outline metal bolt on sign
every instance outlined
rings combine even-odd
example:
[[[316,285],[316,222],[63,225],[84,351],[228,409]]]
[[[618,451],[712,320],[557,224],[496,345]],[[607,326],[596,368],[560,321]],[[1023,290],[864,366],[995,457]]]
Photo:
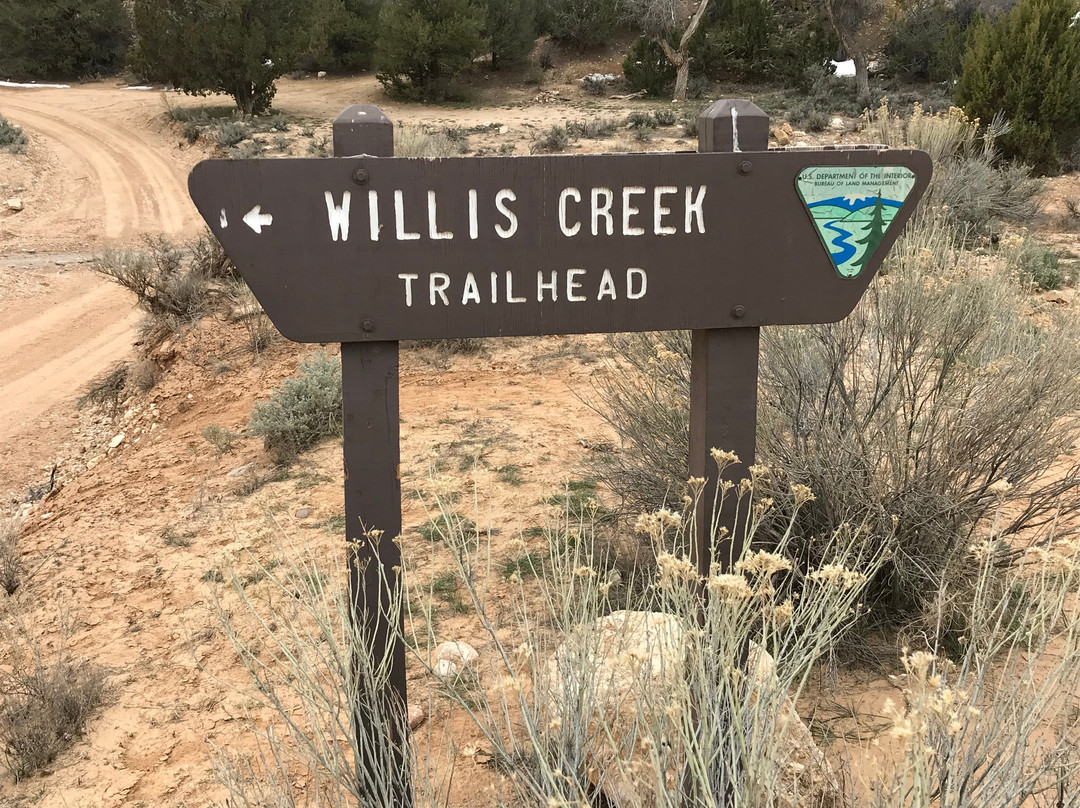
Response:
[[[743,462],[724,471],[734,480],[755,457],[759,331],[762,326],[836,322],[855,307],[926,189],[932,171],[924,152],[874,147],[768,150],[769,118],[749,100],[722,100],[699,117],[699,148],[696,152],[422,159],[393,157],[393,125],[376,106],[350,106],[333,121],[334,159],[207,160],[192,169],[188,187],[196,206],[281,334],[298,342],[341,342],[343,388],[346,536],[360,563],[350,567],[355,619],[374,655],[390,650],[388,684],[380,697],[386,713],[404,717],[407,697],[402,629],[385,618],[399,583],[401,521],[398,340],[691,329],[692,337],[689,473],[708,481],[698,506],[694,558],[703,576],[712,570],[712,542],[705,510],[720,483],[708,459],[711,447],[734,451]],[[373,778],[379,766],[401,772],[393,805],[413,804],[403,729],[394,733],[395,760],[363,759]],[[717,523],[728,530],[715,562],[726,567],[741,553],[735,503],[728,497]],[[358,715],[355,732],[377,747],[377,730]]]

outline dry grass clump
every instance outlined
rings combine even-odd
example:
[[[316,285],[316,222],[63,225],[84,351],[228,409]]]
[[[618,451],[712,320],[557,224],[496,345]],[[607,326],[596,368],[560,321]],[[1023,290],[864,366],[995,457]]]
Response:
[[[95,261],[94,269],[135,294],[139,306],[151,317],[150,331],[159,331],[162,338],[169,333],[177,333],[185,326],[214,311],[227,299],[229,288],[242,283],[234,267],[213,235],[208,230],[204,235],[187,245],[174,244],[163,236],[147,237],[141,250],[108,250]]]
[[[910,118],[902,119],[891,111],[885,99],[876,111],[864,113],[864,136],[867,142],[882,144],[897,148],[916,148],[926,151],[934,162],[934,172],[930,185],[920,205],[920,212],[941,215],[960,229],[982,235],[993,231],[1001,220],[1017,223],[1029,222],[1038,211],[1041,181],[1032,177],[1029,167],[1000,161],[996,145],[997,140],[1008,132],[1008,124],[998,117],[981,129],[979,120],[969,120],[961,109],[953,108],[944,113],[928,114],[916,103]]]
[[[1050,477],[1046,473],[1080,436],[1075,410],[1080,394],[1080,350],[1071,321],[1049,314],[1037,321],[1026,314],[1027,302],[1012,265],[993,272],[958,248],[946,226],[931,223],[913,231],[895,247],[881,278],[847,320],[831,325],[767,329],[762,332],[758,455],[781,473],[784,484],[801,483],[814,490],[817,500],[798,511],[798,534],[807,538],[829,534],[845,521],[870,522],[873,536],[895,536],[894,555],[867,592],[876,619],[895,625],[923,612],[927,593],[959,573],[972,531],[994,508],[993,486],[1008,480],[1018,503],[1007,531],[1032,530],[1080,507],[1080,466],[1074,463]],[[622,438],[622,451],[602,457],[595,474],[624,501],[629,512],[655,508],[681,495],[688,439],[689,334],[623,335],[614,340],[622,361],[599,388],[605,416]]]
[[[703,483],[691,480],[689,498],[675,511],[664,509],[640,516],[635,530],[653,547],[658,561],[653,572],[631,572],[649,577],[644,588],[615,575],[593,523],[570,515],[548,534],[546,576],[520,580],[510,609],[493,607],[486,593],[495,548],[467,533],[450,538],[460,579],[482,623],[488,654],[484,698],[458,702],[472,717],[506,777],[500,784],[520,804],[578,805],[635,794],[642,804],[681,805],[688,785],[700,805],[746,805],[828,805],[833,784],[812,786],[792,763],[793,707],[815,662],[851,624],[859,612],[864,587],[883,561],[880,542],[868,542],[865,529],[847,526],[822,540],[821,563],[808,569],[798,555],[793,514],[787,514],[788,529],[768,552],[747,550],[730,571],[717,566],[703,579],[684,550],[694,533],[693,504]],[[748,483],[722,491],[748,512],[747,534],[751,540],[775,505]],[[813,499],[801,486],[792,493],[798,509]],[[648,593],[629,608],[624,596],[631,589]],[[528,551],[523,540],[507,546],[511,558]],[[436,638],[419,636],[412,644],[429,648]],[[715,456],[723,469],[733,458],[719,451]],[[703,589],[709,593],[708,606],[699,617]],[[815,761],[820,754],[809,748],[799,750]],[[720,541],[725,536],[714,521],[712,527]],[[719,501],[706,510],[719,514]]]
[[[884,712],[892,721],[891,735],[901,744],[903,757],[897,764],[882,760],[871,806],[883,808],[968,808],[1003,808],[1017,804],[1076,806],[1080,759],[1080,606],[1076,597],[1080,584],[1080,537],[1054,535],[1016,555],[1014,538],[995,528],[969,548],[964,562],[974,568],[966,612],[971,616],[956,653],[937,646],[904,654],[905,673],[901,704],[886,703]],[[943,588],[938,597],[943,604],[953,594]]]
[[[438,804],[435,799],[423,799],[441,788],[437,775],[427,776],[433,760],[416,759],[412,749],[400,750],[391,739],[408,737],[405,715],[378,697],[387,683],[390,655],[372,647],[354,621],[348,585],[351,548],[346,555],[295,544],[280,533],[273,563],[262,563],[250,556],[238,562],[253,568],[259,582],[251,586],[236,569],[229,569],[226,600],[216,601],[220,622],[250,679],[254,696],[271,709],[276,717],[274,726],[255,728],[259,752],[249,757],[219,753],[216,769],[219,781],[229,790],[231,806],[292,806],[309,804],[322,806],[397,805],[402,788],[411,781],[419,794],[418,804]],[[389,625],[401,625],[401,598],[385,598]],[[298,770],[308,775],[303,789],[296,787]],[[379,584],[384,592],[388,587],[384,577]]]
[[[14,594],[22,582],[22,566],[18,548],[18,542],[21,531],[21,520],[14,518],[0,519],[0,586],[9,596]]]
[[[431,132],[419,127],[399,126],[395,129],[394,140],[394,154],[398,157],[437,158],[456,156],[461,153],[459,142],[455,142],[446,132]]]
[[[52,661],[47,661],[38,646],[25,631],[11,631],[5,638],[7,647],[0,662],[0,759],[17,782],[46,767],[84,731],[87,721],[102,702],[105,694],[105,673],[101,667],[85,659],[74,659],[63,646]]]

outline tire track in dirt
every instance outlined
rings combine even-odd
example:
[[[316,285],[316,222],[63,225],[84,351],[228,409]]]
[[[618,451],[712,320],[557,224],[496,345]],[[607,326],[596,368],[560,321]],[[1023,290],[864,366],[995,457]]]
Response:
[[[64,93],[60,90],[47,101],[20,97],[4,99],[5,114],[30,133],[42,136],[46,146],[55,153],[66,177],[58,178],[61,183],[59,206],[29,222],[34,229],[62,232],[75,223],[86,232],[101,232],[106,242],[131,242],[144,233],[161,233],[177,236],[196,232],[198,217],[188,197],[182,169],[163,155],[164,145],[147,142],[136,130],[63,105]]]

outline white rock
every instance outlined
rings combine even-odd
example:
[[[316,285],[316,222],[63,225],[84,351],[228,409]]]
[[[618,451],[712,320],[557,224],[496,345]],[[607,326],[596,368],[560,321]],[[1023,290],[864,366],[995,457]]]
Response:
[[[120,432],[111,439],[109,443],[109,449],[111,450],[117,448],[124,440],[126,436],[124,432]]]
[[[854,60],[850,59],[845,61],[839,61],[832,60],[831,63],[835,69],[835,75],[838,77],[855,77],[855,69]]]
[[[455,676],[468,667],[479,657],[478,652],[470,644],[460,641],[451,641],[439,644],[435,649],[433,671],[436,675],[445,678]]]
[[[22,200],[17,197],[13,197],[6,200],[5,205],[10,211],[17,212],[22,211],[24,207]]]
[[[831,130],[836,131],[842,131],[846,128],[846,124],[842,117],[837,116],[830,119],[829,126]]]
[[[326,71],[318,71],[317,74],[317,78],[324,78],[328,75]]]

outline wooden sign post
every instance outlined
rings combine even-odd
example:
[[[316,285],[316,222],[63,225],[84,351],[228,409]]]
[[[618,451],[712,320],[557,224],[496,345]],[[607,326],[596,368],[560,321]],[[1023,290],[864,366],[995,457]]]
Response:
[[[355,618],[376,659],[389,658],[387,685],[370,717],[360,710],[354,719],[366,782],[392,782],[395,806],[413,804],[407,761],[405,651],[402,628],[387,617],[399,584],[401,521],[398,340],[692,329],[689,473],[708,480],[698,508],[694,551],[698,570],[707,577],[713,560],[710,509],[719,480],[708,454],[713,447],[736,452],[742,462],[725,473],[740,478],[755,456],[759,327],[773,325],[835,322],[847,316],[860,299],[928,184],[932,166],[925,152],[874,147],[768,150],[768,118],[749,101],[725,99],[699,116],[699,152],[425,159],[393,158],[393,124],[374,106],[350,106],[334,121],[334,159],[210,160],[194,167],[188,185],[196,205],[279,331],[297,342],[341,342],[343,388],[346,534],[357,560],[351,576]],[[742,552],[734,502],[729,496],[717,522],[729,531],[717,562],[725,568]],[[386,754],[386,716],[394,736]]]

